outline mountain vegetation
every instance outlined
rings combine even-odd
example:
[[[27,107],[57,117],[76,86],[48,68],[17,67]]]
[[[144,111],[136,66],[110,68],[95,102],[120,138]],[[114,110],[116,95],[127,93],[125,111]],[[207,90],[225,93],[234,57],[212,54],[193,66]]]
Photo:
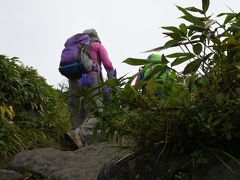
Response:
[[[152,49],[146,52],[161,52],[167,49],[172,49],[173,53],[169,54],[162,53],[162,61],[158,62],[145,59],[131,58],[126,59],[124,62],[130,65],[137,66],[143,66],[142,70],[131,77],[123,77],[117,80],[108,80],[105,87],[111,87],[111,95],[104,105],[104,110],[101,115],[103,120],[100,127],[110,137],[114,137],[116,130],[120,139],[125,139],[131,147],[137,151],[150,152],[153,150],[158,152],[157,160],[164,154],[188,154],[194,164],[203,164],[208,162],[209,155],[221,162],[231,171],[231,167],[226,163],[225,159],[231,159],[240,165],[238,149],[240,144],[240,136],[239,132],[240,124],[240,97],[240,14],[232,12],[228,13],[220,13],[215,19],[207,13],[210,2],[207,0],[202,0],[202,8],[190,7],[185,8],[176,6],[179,11],[183,14],[180,18],[185,21],[178,26],[167,26],[161,27],[168,32],[163,33],[168,39],[166,43],[162,46]],[[150,66],[154,68],[151,77],[134,84],[132,80]],[[173,72],[166,80],[159,82],[158,77],[167,71]],[[173,68],[181,64],[185,64],[185,69],[181,72],[175,72]],[[141,87],[145,87],[146,91],[142,94]]]
[[[16,57],[10,58],[1,54],[0,59],[0,115],[0,156],[10,156],[22,150],[48,146],[60,148],[59,143],[62,135],[69,127],[69,114],[67,110],[66,99],[66,95],[60,91],[47,84],[44,78],[39,75],[35,69],[25,66]]]
[[[152,61],[147,59],[129,58],[123,62],[133,66],[143,66],[142,70],[130,77],[123,76],[117,79],[109,79],[103,84],[98,87],[103,90],[97,95],[103,97],[103,106],[99,108],[90,95],[91,89],[79,92],[79,96],[87,99],[91,106],[95,107],[96,111],[92,112],[101,119],[96,130],[100,130],[107,138],[109,142],[114,141],[121,142],[136,151],[150,153],[154,150],[158,154],[156,161],[160,159],[163,154],[189,155],[192,164],[203,164],[208,162],[209,155],[222,163],[232,172],[231,167],[226,163],[226,159],[231,159],[240,165],[239,157],[240,135],[240,28],[240,14],[235,12],[221,13],[215,18],[208,14],[209,0],[202,0],[202,8],[190,7],[185,8],[176,6],[182,14],[180,18],[184,21],[178,26],[167,26],[161,27],[168,32],[163,32],[169,40],[163,45],[146,52],[157,52],[162,54],[162,62]],[[54,88],[48,85],[43,77],[39,76],[33,68],[24,66],[16,57],[10,58],[1,54],[0,62],[0,156],[10,156],[24,149],[31,149],[41,147],[52,147],[61,148],[60,144],[61,138],[70,126],[66,92]],[[149,79],[144,79],[134,85],[134,79],[147,68],[146,67],[154,69]],[[173,72],[163,81],[159,83],[158,78],[167,71]],[[174,67],[182,64],[186,64],[183,72],[175,72]],[[166,54],[162,52],[169,48],[174,53]],[[147,88],[143,94],[142,87]]]

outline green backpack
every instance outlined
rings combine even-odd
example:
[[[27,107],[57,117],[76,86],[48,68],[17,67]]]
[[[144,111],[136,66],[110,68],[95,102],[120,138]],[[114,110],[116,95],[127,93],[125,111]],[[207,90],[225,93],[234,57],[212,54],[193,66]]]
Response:
[[[156,66],[157,65],[147,65],[145,68],[147,69],[143,72],[143,76],[142,78],[146,79],[146,80],[150,78],[151,74]],[[161,63],[162,57],[162,56],[158,54],[153,54],[149,55],[147,59],[150,60],[156,61],[160,61]],[[167,71],[156,79],[156,80],[163,81],[170,75],[170,71],[168,69]],[[162,66],[163,66],[165,65],[160,65]],[[159,65],[161,64],[157,64]]]

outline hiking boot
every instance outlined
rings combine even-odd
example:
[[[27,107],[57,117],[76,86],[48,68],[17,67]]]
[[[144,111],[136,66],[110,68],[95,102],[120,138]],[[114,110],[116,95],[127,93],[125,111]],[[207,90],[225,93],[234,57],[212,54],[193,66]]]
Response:
[[[72,130],[66,133],[65,135],[66,135],[68,140],[72,142],[71,143],[75,145],[79,148],[83,147],[84,145],[82,141],[81,135],[80,134],[77,129],[76,130]]]

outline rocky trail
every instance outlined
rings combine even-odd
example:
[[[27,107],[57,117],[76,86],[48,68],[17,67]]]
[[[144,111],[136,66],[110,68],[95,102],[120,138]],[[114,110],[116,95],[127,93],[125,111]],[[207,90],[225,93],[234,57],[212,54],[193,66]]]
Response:
[[[6,169],[0,170],[0,180],[19,180],[23,179],[23,173],[30,172],[38,174],[38,179],[65,180],[93,180],[97,179],[98,174],[101,169],[106,164],[115,160],[117,160],[129,153],[127,151],[115,146],[111,146],[104,143],[100,143],[102,144],[88,146],[78,149],[74,151],[61,151],[56,149],[50,148],[43,148],[32,150],[26,150],[16,154],[9,164]]]
[[[128,150],[120,146],[106,143],[98,143],[75,150],[71,150],[63,151],[52,148],[42,148],[31,150],[25,150],[16,154],[4,169],[0,169],[0,180],[240,180],[240,166],[234,160],[226,160],[227,165],[232,168],[233,172],[230,171],[224,164],[214,160],[210,160],[209,163],[201,167],[192,168],[191,160],[189,162],[189,156],[182,156],[178,155],[174,156],[162,156],[157,163],[155,158],[160,154],[151,154],[151,156],[145,156],[141,153],[132,153]],[[29,174],[28,178],[25,174]]]

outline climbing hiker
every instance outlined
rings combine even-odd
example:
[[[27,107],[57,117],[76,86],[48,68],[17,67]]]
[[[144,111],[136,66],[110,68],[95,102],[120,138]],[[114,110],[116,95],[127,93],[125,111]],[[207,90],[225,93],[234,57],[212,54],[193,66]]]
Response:
[[[139,74],[135,82],[136,86],[140,81],[148,81],[152,76],[152,74],[156,65],[155,65],[146,65],[139,68]],[[166,72],[156,77],[155,78],[156,84],[159,85],[163,84],[166,79],[171,73],[172,72],[168,69],[167,68]],[[150,54],[147,58],[148,60],[157,61],[161,62],[162,58],[162,55],[157,54],[153,53],[154,54]],[[141,93],[145,94],[149,94],[149,91],[152,91],[150,86],[147,82],[145,83],[144,83],[140,90]],[[162,93],[158,91],[156,91],[155,94],[157,96],[162,96]],[[164,65],[160,63],[156,64],[159,66],[165,67],[164,66]]]
[[[76,49],[80,52],[75,53],[76,58],[82,60],[80,64],[78,60],[72,64],[60,65],[59,71],[68,78],[69,82],[69,95],[68,106],[70,111],[72,115],[72,129],[64,135],[70,140],[79,148],[91,144],[91,141],[94,130],[99,120],[91,114],[91,109],[86,99],[80,100],[80,97],[76,95],[83,88],[93,88],[97,86],[103,82],[102,71],[102,63],[107,73],[108,77],[116,77],[116,69],[114,69],[111,61],[106,50],[102,44],[97,33],[95,29],[88,29],[82,32],[84,33],[77,34],[68,39],[65,44],[65,48],[62,53],[62,59],[66,59],[66,63],[71,58],[67,58],[72,56],[70,49]],[[99,108],[102,102],[99,96],[95,96],[100,90],[92,90],[91,94],[96,103]],[[84,68],[89,66],[90,68],[86,69]],[[75,68],[80,65],[82,67]],[[66,45],[72,45],[73,47],[68,46]],[[86,51],[84,56],[84,50]],[[68,71],[65,73],[64,71]],[[71,59],[75,60],[74,58]]]

